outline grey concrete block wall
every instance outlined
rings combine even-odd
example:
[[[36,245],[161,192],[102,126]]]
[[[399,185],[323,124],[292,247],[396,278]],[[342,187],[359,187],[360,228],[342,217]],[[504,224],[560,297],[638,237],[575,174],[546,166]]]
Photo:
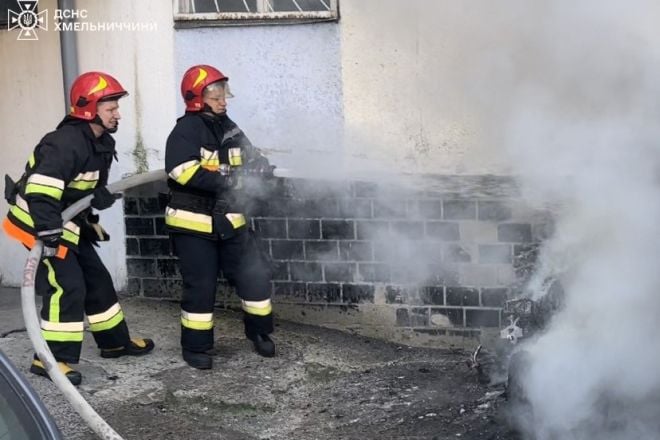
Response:
[[[552,222],[548,213],[527,208],[519,199],[515,184],[510,178],[491,176],[435,176],[418,183],[412,188],[363,182],[324,182],[295,179],[275,179],[259,190],[250,208],[251,224],[265,242],[274,262],[272,293],[277,311],[292,306],[343,310],[378,309],[392,315],[388,325],[431,336],[475,336],[482,329],[501,326],[501,306],[522,284],[533,268],[539,241],[552,232]],[[160,184],[132,190],[124,199],[129,293],[173,300],[180,296],[181,282],[176,260],[170,253],[168,237],[163,232],[163,203],[157,196],[166,189]],[[219,282],[218,303],[232,302],[232,288],[223,280]]]

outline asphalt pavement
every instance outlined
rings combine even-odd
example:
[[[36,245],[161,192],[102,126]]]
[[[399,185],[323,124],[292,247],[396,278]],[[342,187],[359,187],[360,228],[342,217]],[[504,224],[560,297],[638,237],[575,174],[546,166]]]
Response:
[[[86,330],[80,364],[76,368],[84,375],[79,391],[121,436],[127,439],[269,439],[274,440],[305,439],[513,439],[501,422],[497,409],[502,403],[499,389],[479,384],[474,373],[465,366],[466,353],[405,346],[328,329],[278,321],[274,337],[279,355],[270,359],[259,357],[244,336],[240,312],[216,310],[216,353],[213,370],[201,371],[188,367],[180,357],[179,334],[179,307],[177,303],[131,297],[120,300],[132,335],[154,338],[156,349],[149,356],[102,359],[90,333]],[[67,439],[89,439],[96,438],[49,380],[28,373],[33,351],[22,321],[19,289],[0,287],[0,348],[29,380],[41,397]]]

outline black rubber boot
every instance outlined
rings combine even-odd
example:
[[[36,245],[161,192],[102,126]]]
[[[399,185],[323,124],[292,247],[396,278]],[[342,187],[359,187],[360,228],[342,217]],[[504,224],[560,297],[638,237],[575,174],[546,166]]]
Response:
[[[207,369],[211,369],[213,364],[212,356],[206,352],[193,352],[182,348],[182,356],[188,365],[194,368],[202,370]]]
[[[275,345],[268,335],[256,335],[252,340],[256,351],[258,354],[264,357],[275,357]]]
[[[57,365],[60,370],[67,378],[74,385],[78,385],[82,382],[82,377],[81,373],[77,371],[72,369],[67,363],[63,362],[58,362]],[[47,371],[40,360],[34,359],[30,367],[30,372],[36,375],[42,376],[51,379]]]
[[[130,340],[129,344],[127,346],[110,349],[102,349],[100,354],[102,358],[116,358],[127,355],[130,356],[141,356],[147,354],[152,351],[155,346],[154,342],[150,339],[135,338]]]

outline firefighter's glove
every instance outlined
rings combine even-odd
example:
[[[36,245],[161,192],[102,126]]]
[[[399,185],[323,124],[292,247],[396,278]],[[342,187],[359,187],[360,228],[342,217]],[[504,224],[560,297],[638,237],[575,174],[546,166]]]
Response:
[[[37,233],[37,238],[44,244],[41,258],[48,258],[56,256],[58,251],[59,243],[62,232],[61,228],[56,230],[45,231]]]
[[[112,206],[117,199],[121,198],[121,194],[115,194],[111,193],[106,187],[99,187],[94,190],[93,194],[93,198],[91,202],[92,207],[98,210],[103,210],[108,208]]]
[[[99,223],[99,216],[95,214],[89,214],[83,224],[81,228],[81,234],[94,245],[98,247],[98,242],[109,241],[110,237],[109,235]]]

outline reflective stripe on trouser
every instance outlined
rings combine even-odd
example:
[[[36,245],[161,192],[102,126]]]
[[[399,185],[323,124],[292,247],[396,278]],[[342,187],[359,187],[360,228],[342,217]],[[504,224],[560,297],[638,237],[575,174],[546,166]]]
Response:
[[[50,258],[43,260],[37,271],[35,283],[36,293],[42,296],[41,325],[43,335],[57,361],[78,363],[83,335],[83,316],[87,313],[92,332],[99,348],[114,348],[126,345],[129,340],[128,330],[117,302],[117,298],[110,275],[90,243],[84,239],[80,239],[78,253],[69,252],[64,259]]]
[[[263,312],[270,308],[270,283],[268,269],[258,262],[247,244],[248,235],[245,231],[229,239],[215,241],[187,234],[173,233],[174,252],[178,258],[180,270],[183,279],[182,310],[198,318],[208,319],[208,314],[212,314],[217,288],[217,281],[220,269],[231,284],[235,285],[238,296],[248,304],[260,306],[256,308]],[[213,347],[213,328],[192,328],[190,319],[185,324],[182,318],[181,335],[182,348],[193,351],[205,351]],[[246,322],[246,333],[252,334],[256,331],[262,334],[273,333],[272,314],[269,310],[266,316],[253,315],[256,319]],[[202,319],[197,319],[195,323],[199,327]]]
[[[270,299],[260,301],[250,301],[242,300],[242,307],[244,314],[245,334],[250,339],[254,339],[259,334],[270,334],[273,330],[272,305]]]

